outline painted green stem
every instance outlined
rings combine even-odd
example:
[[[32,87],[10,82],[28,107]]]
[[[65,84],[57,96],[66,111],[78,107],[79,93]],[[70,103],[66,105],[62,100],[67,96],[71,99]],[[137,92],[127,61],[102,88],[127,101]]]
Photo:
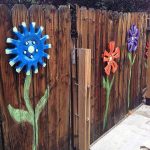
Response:
[[[110,94],[114,80],[114,75],[111,81],[109,81],[108,75],[105,80],[105,78],[103,78],[103,85],[106,90],[106,106],[104,115],[103,124],[103,131],[105,129],[107,125],[108,116],[109,104],[110,100],[109,97],[110,99]]]
[[[31,81],[31,76],[27,76],[25,81],[24,88],[24,99],[26,107],[31,116],[33,116],[33,124],[32,122],[33,130],[33,140],[32,149],[35,150],[37,149],[38,143],[38,120],[35,119],[35,114],[30,101],[29,94],[30,87]]]
[[[14,108],[10,105],[8,105],[8,109],[11,116],[16,122],[20,123],[27,122],[32,125],[33,129],[33,141],[32,150],[37,150],[38,144],[38,123],[39,117],[47,102],[49,95],[49,86],[45,92],[44,96],[40,99],[35,108],[35,112],[34,109],[32,107],[29,96],[29,93],[31,81],[31,75],[27,75],[25,80],[24,87],[24,99],[25,105],[27,109],[27,110],[18,109]]]
[[[31,149],[36,150],[37,149],[38,143],[38,121],[39,120],[35,121],[33,128],[33,143],[32,147],[34,147]]]
[[[31,116],[35,115],[34,114],[34,111],[31,104],[29,96],[29,93],[31,81],[31,76],[27,76],[25,80],[24,87],[24,99],[26,107]]]
[[[106,106],[104,115],[103,126],[103,131],[105,129],[107,125],[108,112],[109,106],[109,102],[110,92],[111,91],[107,90],[106,95]]]
[[[128,85],[128,101],[127,106],[128,104],[128,110],[130,106],[130,88],[131,84],[132,70],[132,65],[130,65],[129,70],[129,78],[128,82],[129,80]]]
[[[129,80],[128,85],[128,89],[127,100],[127,104],[128,110],[130,107],[130,89],[131,91],[130,87],[131,89],[131,84],[132,72],[132,68],[134,64],[136,57],[136,55],[133,56],[132,53],[128,52],[128,58],[130,63],[129,70],[129,78],[128,82]]]

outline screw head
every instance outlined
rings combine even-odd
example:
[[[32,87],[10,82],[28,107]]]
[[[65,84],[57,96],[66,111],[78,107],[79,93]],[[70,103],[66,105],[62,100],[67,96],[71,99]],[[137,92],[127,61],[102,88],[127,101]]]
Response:
[[[28,45],[29,44],[27,40],[25,43],[25,45]]]
[[[32,44],[35,45],[37,43],[34,41],[32,41]]]

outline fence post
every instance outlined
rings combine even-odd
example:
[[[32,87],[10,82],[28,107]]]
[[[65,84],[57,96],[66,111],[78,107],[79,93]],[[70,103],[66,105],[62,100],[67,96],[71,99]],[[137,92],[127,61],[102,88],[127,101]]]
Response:
[[[79,83],[78,90],[78,99],[79,117],[79,150],[89,150],[90,142],[90,96],[91,78],[91,50],[89,49],[79,49],[79,76],[78,85]]]

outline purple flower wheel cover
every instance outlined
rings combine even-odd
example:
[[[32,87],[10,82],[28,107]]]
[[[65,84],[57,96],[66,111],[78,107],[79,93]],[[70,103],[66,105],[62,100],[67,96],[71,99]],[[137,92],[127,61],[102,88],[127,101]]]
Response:
[[[129,52],[133,52],[136,51],[138,43],[139,35],[139,31],[136,25],[132,25],[128,32],[128,37],[127,41],[128,49]]]

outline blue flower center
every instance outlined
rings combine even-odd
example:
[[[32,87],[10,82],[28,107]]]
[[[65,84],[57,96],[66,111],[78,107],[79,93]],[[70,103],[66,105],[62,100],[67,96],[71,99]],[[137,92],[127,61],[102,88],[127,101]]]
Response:
[[[38,53],[38,50],[35,45],[36,45],[36,42],[34,41],[26,41],[25,44],[27,47],[23,52],[25,56],[26,56],[31,59],[33,59],[35,54]]]

